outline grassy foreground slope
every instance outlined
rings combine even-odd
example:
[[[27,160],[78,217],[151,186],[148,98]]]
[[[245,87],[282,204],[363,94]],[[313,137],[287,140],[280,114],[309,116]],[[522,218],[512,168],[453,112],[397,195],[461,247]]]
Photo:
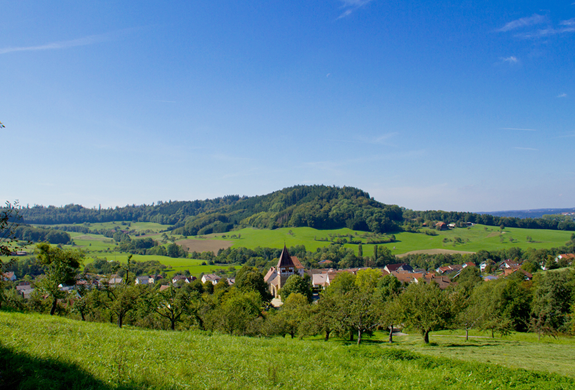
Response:
[[[108,324],[86,323],[41,315],[0,312],[0,388],[87,389],[182,389],[187,388],[220,389],[253,388],[338,389],[389,388],[398,389],[575,389],[575,379],[552,374],[509,368],[496,365],[427,356],[376,343],[360,346],[306,340],[274,339],[261,339],[192,332],[172,332],[137,329],[120,329]]]

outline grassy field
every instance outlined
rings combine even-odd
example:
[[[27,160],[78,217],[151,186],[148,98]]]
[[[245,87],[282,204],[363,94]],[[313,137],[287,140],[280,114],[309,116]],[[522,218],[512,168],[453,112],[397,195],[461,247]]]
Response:
[[[403,232],[395,234],[396,242],[378,245],[388,247],[394,254],[399,255],[415,251],[441,250],[446,251],[475,252],[483,249],[489,251],[505,248],[518,247],[523,249],[532,248],[536,249],[558,247],[563,245],[570,239],[572,232],[551,230],[506,228],[501,232],[499,228],[480,225],[467,228],[458,228],[446,231],[435,231],[439,234],[435,236],[418,233]],[[172,236],[193,250],[202,251],[208,249],[219,247],[218,242],[222,242],[223,246],[255,248],[260,247],[282,248],[285,242],[286,246],[304,245],[308,251],[314,251],[318,248],[329,245],[330,241],[320,241],[328,238],[332,235],[336,236],[351,235],[356,240],[362,239],[364,256],[372,256],[374,245],[366,245],[366,238],[361,237],[366,233],[349,229],[321,230],[305,227],[300,228],[284,228],[271,230],[248,228],[226,233],[218,233],[200,237],[189,237],[184,241],[182,236]],[[115,251],[116,243],[111,239],[101,235],[77,233],[70,233],[75,243],[74,248],[86,250],[88,258],[96,256],[124,262],[128,254]],[[194,275],[211,272],[214,266],[201,266],[202,260],[178,259],[160,256],[138,256],[134,258],[141,261],[148,260],[158,260],[163,264],[171,266],[170,274],[188,269]],[[139,222],[131,224],[130,228],[140,232],[149,231],[148,238],[161,239],[162,232],[167,226],[153,223]],[[110,223],[90,224],[91,228],[129,227],[126,222],[123,226],[120,222]],[[358,253],[358,245],[344,244]],[[194,249],[194,241],[199,245]],[[27,249],[33,251],[33,245]],[[531,236],[531,243],[526,239]],[[214,241],[212,246],[209,241]]]
[[[547,359],[541,362],[538,372],[513,367],[514,363],[502,365],[479,362],[483,359],[466,359],[464,355],[452,357],[429,356],[449,350],[450,346],[440,344],[428,347],[422,353],[406,350],[402,341],[393,346],[372,341],[360,346],[338,342],[274,338],[262,339],[193,332],[155,331],[131,328],[119,329],[110,324],[87,323],[43,315],[0,312],[0,388],[87,389],[244,389],[288,388],[293,389],[457,389],[575,389],[575,379],[543,371],[554,364]],[[476,349],[496,348],[504,352],[506,346],[486,344]],[[531,351],[518,349],[508,350],[510,354],[528,355]],[[549,349],[549,345],[532,342],[539,347]]]
[[[518,247],[523,249],[532,248],[536,249],[558,247],[563,245],[570,239],[572,232],[551,230],[533,229],[505,228],[501,233],[499,228],[479,225],[468,228],[458,228],[446,231],[436,231],[438,236],[432,236],[420,233],[413,233],[403,232],[395,234],[396,242],[381,245],[387,246],[395,255],[418,250],[442,249],[449,250],[475,252],[481,250],[495,250],[505,248]],[[317,241],[315,239],[328,238],[330,234],[339,235],[353,235],[355,239],[360,239],[365,232],[354,231],[349,229],[322,230],[304,227],[300,228],[282,228],[274,230],[270,230],[247,228],[223,234],[219,233],[206,236],[208,238],[233,241],[233,247],[245,247],[249,248],[262,247],[283,247],[284,241],[287,246],[300,245],[305,245],[307,250],[313,251],[330,243],[325,241]],[[364,256],[373,255],[373,245],[362,244]],[[344,244],[345,246],[353,249],[357,252],[357,245]],[[532,237],[532,242],[527,242],[527,236]],[[444,239],[450,240],[444,243]]]

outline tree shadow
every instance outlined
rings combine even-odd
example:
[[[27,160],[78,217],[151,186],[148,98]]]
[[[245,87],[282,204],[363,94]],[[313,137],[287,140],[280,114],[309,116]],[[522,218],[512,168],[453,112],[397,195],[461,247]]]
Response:
[[[146,384],[129,383],[116,386],[111,386],[96,378],[76,364],[49,358],[37,358],[24,353],[18,353],[9,348],[0,345],[0,390],[25,389],[64,389],[68,390],[83,389],[115,389],[132,390],[146,388]],[[64,349],[72,346],[63,346]]]
[[[481,347],[500,346],[500,344],[491,343],[477,344],[464,344],[454,343],[451,343],[447,344],[442,344],[441,347],[451,348],[456,347],[456,348],[465,347],[473,347],[477,348]]]

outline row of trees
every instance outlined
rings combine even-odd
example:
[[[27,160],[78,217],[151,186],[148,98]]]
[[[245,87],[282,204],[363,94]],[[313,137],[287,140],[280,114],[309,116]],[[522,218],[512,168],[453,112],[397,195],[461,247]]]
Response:
[[[541,273],[532,281],[525,281],[519,271],[509,278],[484,283],[476,267],[467,267],[460,275],[456,286],[443,290],[435,283],[412,283],[406,286],[390,275],[382,277],[381,271],[374,269],[360,270],[357,275],[342,272],[322,294],[318,302],[311,304],[311,287],[308,279],[293,275],[280,292],[284,304],[279,310],[269,306],[270,296],[262,274],[256,268],[245,266],[237,273],[235,285],[230,286],[224,277],[215,285],[198,281],[167,287],[124,284],[117,287],[104,286],[99,289],[79,290],[79,296],[65,293],[57,286],[73,282],[83,258],[83,253],[40,244],[38,256],[49,271],[36,283],[36,293],[26,302],[13,290],[6,291],[2,298],[3,304],[19,309],[66,315],[91,321],[110,322],[160,329],[198,329],[253,336],[288,335],[292,337],[323,334],[326,340],[335,335],[361,343],[365,335],[379,329],[389,329],[391,342],[394,327],[410,328],[420,332],[425,342],[429,342],[430,332],[452,328],[489,330],[493,336],[497,333],[506,334],[512,331],[534,331],[541,335],[555,335],[574,331],[575,271],[569,270]],[[124,272],[133,272],[129,263]]]

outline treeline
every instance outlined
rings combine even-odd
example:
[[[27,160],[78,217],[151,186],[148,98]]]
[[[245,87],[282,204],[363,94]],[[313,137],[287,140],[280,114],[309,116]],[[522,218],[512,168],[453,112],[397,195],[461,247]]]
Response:
[[[333,229],[345,227],[378,233],[399,231],[403,219],[401,207],[393,205],[386,205],[374,200],[364,191],[350,187],[295,186],[265,195],[252,197],[228,196],[205,201],[159,202],[155,205],[134,205],[109,209],[90,209],[77,205],[69,205],[62,207],[53,207],[35,206],[18,210],[25,223],[48,224],[74,224],[118,221],[153,222],[172,225],[178,234],[188,235],[209,234],[215,232],[227,232],[234,228],[249,226],[264,228],[293,227],[307,226],[319,229]]]
[[[415,231],[426,221],[462,224],[475,223],[496,226],[536,229],[575,230],[575,222],[570,218],[518,218],[466,212],[428,211],[417,211],[401,208],[396,205],[387,205],[374,200],[368,193],[356,188],[317,185],[307,186],[300,185],[283,189],[266,195],[249,197],[234,195],[209,200],[159,202],[151,205],[132,205],[107,209],[91,209],[72,204],[63,207],[39,206],[17,209],[26,224],[77,224],[119,221],[142,222],[153,222],[170,225],[167,229],[186,236],[228,232],[233,229],[247,227],[271,229],[283,227],[310,227],[318,229],[337,229],[346,227],[351,229],[376,233],[390,233],[402,231]]]
[[[13,237],[19,240],[25,241],[36,242],[40,242],[44,241],[53,244],[68,244],[72,241],[70,235],[66,232],[48,228],[39,228],[25,225],[16,227],[13,231]]]
[[[375,245],[373,256],[363,256],[361,244],[359,246],[359,252],[356,256],[354,249],[347,248],[342,244],[333,243],[327,246],[318,248],[315,252],[307,251],[305,245],[297,245],[288,248],[289,253],[297,258],[305,268],[334,268],[336,269],[362,267],[382,267],[396,262],[396,258],[387,247]],[[216,263],[221,264],[236,264],[252,266],[262,269],[274,266],[281,253],[282,249],[275,248],[259,247],[252,249],[241,247],[232,247],[225,249],[220,249],[216,256],[212,251],[200,252],[190,252],[190,258],[206,260],[212,264]],[[319,262],[329,259],[329,263],[323,265]]]
[[[300,337],[322,335],[326,340],[334,336],[360,341],[377,330],[389,330],[389,338],[392,342],[393,329],[399,326],[421,334],[425,342],[429,344],[431,332],[446,329],[476,329],[504,335],[514,331],[524,332],[529,331],[544,335],[574,334],[575,328],[575,272],[571,270],[543,273],[536,276],[533,281],[526,281],[520,272],[507,278],[489,282],[483,281],[476,267],[468,267],[461,272],[457,285],[443,290],[433,281],[404,285],[391,275],[383,276],[379,269],[360,270],[355,274],[343,272],[322,292],[317,304],[311,304],[312,291],[309,277],[291,276],[280,291],[284,305],[278,310],[269,305],[271,297],[263,280],[263,274],[253,267],[245,266],[239,271],[232,287],[224,277],[215,285],[196,281],[167,287],[124,284],[116,287],[104,286],[100,289],[78,290],[80,296],[62,291],[53,287],[64,278],[51,264],[59,262],[55,259],[48,261],[44,255],[43,262],[49,266],[45,277],[36,283],[36,290],[29,300],[25,300],[11,287],[2,295],[1,305],[17,310],[27,310],[60,315],[87,321],[106,322],[157,329],[187,330],[195,329],[247,336],[283,336]],[[67,259],[75,255],[57,251],[53,258]],[[78,269],[74,262],[68,261],[68,271]],[[74,276],[74,272],[68,272],[65,277]]]
[[[171,243],[165,247],[154,240],[150,238],[136,239],[132,239],[127,235],[123,234],[117,238],[115,234],[114,239],[121,239],[118,248],[119,251],[133,254],[148,255],[167,256],[175,258],[186,258],[188,254],[185,249],[175,243]]]
[[[94,223],[120,221],[145,222],[152,222],[169,225],[175,224],[189,216],[195,215],[237,202],[241,198],[235,195],[212,199],[189,201],[174,201],[164,202],[160,201],[151,205],[129,205],[122,207],[103,209],[92,209],[72,204],[61,207],[50,206],[46,207],[38,205],[18,209],[19,214],[25,223],[36,224],[81,224],[87,222]]]
[[[575,222],[569,218],[524,218],[496,216],[491,215],[466,212],[444,211],[437,210],[433,211],[424,211],[404,210],[403,216],[407,220],[416,220],[421,223],[428,221],[439,221],[447,223],[473,223],[494,226],[512,227],[530,229],[575,230]]]

